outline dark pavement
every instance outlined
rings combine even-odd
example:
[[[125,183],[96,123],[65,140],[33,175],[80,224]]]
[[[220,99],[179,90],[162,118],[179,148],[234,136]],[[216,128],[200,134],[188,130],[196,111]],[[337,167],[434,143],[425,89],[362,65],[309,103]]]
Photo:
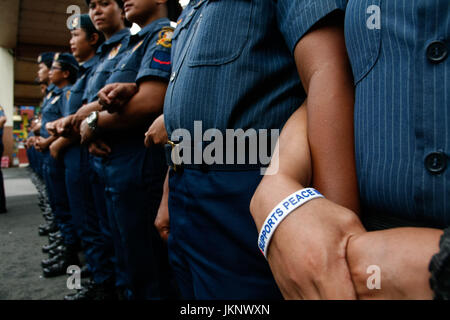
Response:
[[[66,294],[72,292],[66,288],[67,276],[63,276],[47,279],[42,276],[41,260],[48,257],[42,253],[41,248],[48,241],[47,237],[38,236],[38,226],[45,222],[38,206],[37,192],[29,177],[28,169],[22,168],[10,168],[2,169],[4,177],[8,213],[0,215],[0,300],[61,300]]]

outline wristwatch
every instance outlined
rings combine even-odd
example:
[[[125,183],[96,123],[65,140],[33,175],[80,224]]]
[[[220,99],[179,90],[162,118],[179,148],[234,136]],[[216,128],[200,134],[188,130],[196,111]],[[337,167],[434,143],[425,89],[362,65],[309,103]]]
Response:
[[[97,129],[97,125],[99,114],[99,112],[98,111],[94,111],[87,117],[86,121],[89,127],[92,131],[96,131]]]

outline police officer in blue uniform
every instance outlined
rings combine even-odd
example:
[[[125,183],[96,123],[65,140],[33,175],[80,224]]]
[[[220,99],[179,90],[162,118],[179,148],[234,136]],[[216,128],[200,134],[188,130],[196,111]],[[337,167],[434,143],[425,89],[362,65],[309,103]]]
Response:
[[[173,68],[164,106],[165,125],[171,145],[177,150],[178,138],[172,135],[178,129],[187,130],[193,138],[196,130],[193,122],[201,120],[203,130],[216,129],[225,137],[227,129],[281,129],[289,117],[302,103],[306,96],[296,69],[293,53],[297,43],[317,21],[342,7],[340,1],[311,2],[307,1],[215,1],[200,0],[191,1],[180,18],[174,33],[172,54]],[[184,299],[280,299],[281,295],[266,263],[257,246],[257,233],[249,211],[250,200],[261,179],[262,160],[255,163],[248,160],[256,155],[248,151],[238,155],[224,147],[223,159],[233,159],[234,164],[189,161],[172,165],[169,176],[169,191],[168,204],[170,215],[169,255]],[[191,154],[204,152],[208,144],[201,141],[190,146]],[[245,164],[237,164],[237,156],[246,158]],[[247,144],[248,150],[253,150],[251,145]]]
[[[3,175],[0,167],[0,214],[6,213],[7,212],[6,205],[6,201],[4,187]],[[4,126],[7,120],[7,119],[5,115],[3,107],[0,106],[0,158],[2,157],[4,149],[3,142],[3,132]]]
[[[34,155],[35,163],[35,170],[40,178],[35,185],[39,191],[40,197],[40,202],[39,204],[44,216],[47,220],[47,224],[41,225],[39,228],[39,234],[43,236],[56,231],[57,227],[55,223],[53,223],[53,214],[49,202],[48,191],[45,186],[44,180],[43,163],[43,156],[41,152],[36,151],[34,144],[35,138],[31,138],[32,145],[29,147],[30,153]],[[55,87],[50,81],[49,74],[55,53],[51,52],[44,52],[39,55],[37,59],[38,67],[37,80],[41,83],[47,86],[42,93],[44,96],[43,100],[41,104],[41,109],[47,101]],[[35,126],[36,130],[33,132],[35,136],[39,136],[39,129],[41,124],[40,115],[38,115]]]
[[[50,79],[55,86],[43,107],[42,114],[42,123],[40,132],[40,136],[35,143],[36,148],[43,153],[44,159],[44,172],[51,205],[55,216],[56,221],[63,236],[62,242],[65,248],[64,259],[57,263],[43,269],[44,277],[52,277],[58,275],[65,274],[67,266],[78,263],[77,251],[78,241],[72,220],[66,192],[64,166],[61,161],[52,157],[49,150],[51,144],[56,140],[55,136],[50,135],[46,127],[46,123],[54,121],[62,117],[62,113],[68,94],[70,87],[76,80],[78,69],[78,63],[72,55],[65,53],[55,55],[50,74]]]
[[[86,141],[94,135],[101,137],[112,150],[102,163],[105,177],[108,211],[115,241],[116,252],[121,252],[119,263],[123,266],[129,280],[128,287],[128,299],[164,299],[172,295],[169,279],[167,258],[163,244],[152,224],[161,200],[162,189],[166,168],[163,149],[159,145],[147,150],[141,141],[147,125],[161,113],[165,91],[170,75],[170,59],[171,37],[173,30],[167,17],[169,9],[165,2],[158,3],[152,0],[140,0],[129,3],[123,2],[127,5],[126,18],[140,25],[142,31],[130,37],[127,50],[107,81],[107,86],[99,93],[99,97],[106,97],[113,91],[120,91],[120,83],[127,87],[136,87],[135,91],[131,90],[132,98],[125,101],[100,101],[109,111],[94,112],[81,125],[82,139]]]
[[[115,298],[113,254],[112,243],[109,237],[104,236],[109,234],[109,226],[98,225],[98,217],[92,187],[96,183],[90,179],[96,175],[91,174],[87,149],[79,145],[79,135],[75,132],[66,132],[63,137],[59,137],[50,147],[52,153],[57,158],[61,156],[64,160],[67,194],[74,223],[84,251],[87,263],[87,269],[92,275],[92,281],[82,290],[65,298],[69,300],[93,299],[100,300]],[[72,120],[70,116],[83,106],[83,96],[86,89],[87,82],[99,61],[96,50],[104,41],[103,34],[96,30],[91,21],[87,14],[76,17],[72,20],[71,41],[71,47],[74,56],[80,64],[77,82],[73,85],[68,93],[68,99],[62,113],[64,117],[51,124],[53,133],[58,135],[65,132],[58,132],[59,123]],[[50,265],[62,259],[60,255],[42,262],[43,265]]]
[[[354,285],[357,297],[364,298],[424,299],[428,298],[449,299],[448,278],[450,245],[448,187],[450,176],[447,166],[449,145],[448,132],[450,119],[447,115],[449,96],[448,84],[449,79],[450,18],[448,1],[424,1],[409,3],[400,3],[393,1],[361,1],[351,0],[346,3],[345,37],[356,89],[354,112],[356,166],[361,206],[360,218],[366,230],[357,231],[358,218],[333,204],[318,200],[311,201],[310,207],[299,208],[294,218],[283,223],[284,228],[275,233],[272,245],[276,247],[269,260],[275,275],[282,284],[291,283],[291,287],[283,286],[285,296],[296,297],[295,291],[299,292],[309,280],[316,283],[315,298],[329,298],[330,284],[341,299],[345,294],[340,288]],[[284,140],[286,152],[279,152],[283,163],[296,163],[295,170],[280,169],[285,174],[263,182],[255,198],[255,222],[265,218],[272,205],[268,202],[276,202],[290,194],[288,188],[267,196],[268,190],[278,190],[279,185],[301,187],[298,176],[306,158],[288,152],[295,144],[294,131],[300,132],[302,126],[293,121],[285,132],[291,132],[291,136],[280,137],[280,144]],[[341,277],[338,282],[324,283],[323,287],[318,286],[327,276],[320,272],[310,273],[306,265],[290,276],[281,265],[313,259],[308,253],[322,247],[323,262],[316,256],[313,264],[317,270],[325,270],[335,276],[337,261],[331,252],[340,251],[339,244],[345,238],[350,239],[344,253],[352,278]],[[383,290],[368,290],[366,285],[367,275],[361,275],[374,260],[383,272]],[[320,237],[322,229],[340,235],[337,237]],[[300,274],[314,274],[313,279],[294,280]],[[314,217],[327,222],[318,227],[313,219],[304,219],[300,217]],[[310,229],[308,242],[301,238],[303,229]],[[324,214],[331,211],[337,219],[324,219]],[[303,242],[303,250],[291,251]],[[289,243],[280,243],[285,238],[292,239]]]
[[[82,99],[84,105],[74,114],[70,117],[70,121],[65,121],[62,127],[63,131],[79,131],[80,124],[93,110],[102,110],[97,100],[97,93],[104,86],[107,79],[126,50],[130,34],[130,30],[125,26],[130,24],[123,18],[123,2],[119,0],[113,0],[101,1],[95,0],[87,2],[89,9],[89,15],[96,29],[103,33],[106,40],[97,50],[98,62],[88,78]],[[103,254],[99,257],[105,267],[112,258],[108,253],[111,249],[113,241],[111,234],[111,225],[106,206],[104,174],[102,168],[102,162],[106,152],[102,149],[104,153],[100,156],[89,155],[89,167],[91,188],[95,207],[95,214],[91,210],[86,212],[87,218],[85,227],[91,234],[95,233],[99,236],[101,234],[102,241],[96,241],[95,251]],[[116,250],[112,259],[115,267],[115,284],[120,297],[124,298],[125,287],[128,282],[126,274],[118,262],[121,253]],[[91,284],[75,295],[65,297],[69,300],[79,300],[90,299],[100,287],[95,285],[95,279]],[[100,149],[106,146],[103,142],[98,140],[94,143]]]

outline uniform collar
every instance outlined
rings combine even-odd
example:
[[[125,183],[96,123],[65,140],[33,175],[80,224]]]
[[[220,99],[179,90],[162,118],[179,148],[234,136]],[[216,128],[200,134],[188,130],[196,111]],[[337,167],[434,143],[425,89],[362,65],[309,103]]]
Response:
[[[53,93],[54,95],[58,95],[60,94],[70,86],[68,85],[65,86],[61,88],[60,88],[56,86],[55,85],[55,90],[54,88]]]
[[[160,18],[148,24],[140,30],[137,34],[138,37],[141,38],[148,34],[152,32],[161,30],[162,27],[166,26],[170,26],[170,20],[167,18]]]
[[[56,86],[52,83],[47,87],[46,92],[47,94],[55,89]]]
[[[110,38],[106,41],[98,48],[97,53],[101,54],[105,49],[118,43],[122,41],[125,37],[130,35],[130,30],[129,28],[125,28],[116,33]]]
[[[99,59],[98,55],[96,55],[90,59],[82,64],[81,66],[80,64],[80,71],[85,71],[87,70],[96,64],[98,64],[97,63]]]

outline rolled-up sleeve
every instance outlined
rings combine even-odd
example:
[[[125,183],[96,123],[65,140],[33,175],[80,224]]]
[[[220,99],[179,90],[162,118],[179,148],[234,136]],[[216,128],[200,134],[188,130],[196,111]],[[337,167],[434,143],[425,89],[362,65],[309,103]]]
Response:
[[[278,0],[277,5],[277,20],[278,26],[285,39],[289,49],[293,52],[297,44],[300,40],[316,23],[329,14],[337,10],[345,11],[347,0]]]

